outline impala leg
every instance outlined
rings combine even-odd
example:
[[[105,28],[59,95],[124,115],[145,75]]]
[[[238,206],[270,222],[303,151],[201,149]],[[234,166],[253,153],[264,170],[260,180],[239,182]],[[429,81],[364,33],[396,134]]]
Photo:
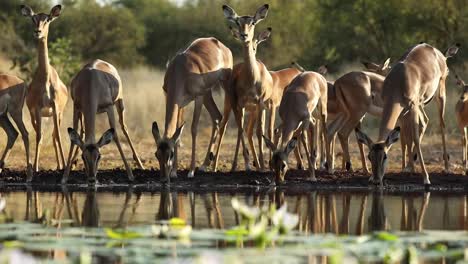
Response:
[[[205,171],[208,166],[210,165],[213,160],[214,157],[213,152],[214,144],[216,141],[218,136],[219,130],[219,123],[221,122],[222,116],[217,107],[214,101],[211,93],[208,93],[210,94],[204,96],[203,101],[204,99],[203,103],[205,106],[210,115],[212,122],[212,131],[210,140],[205,158],[203,165],[198,169],[201,171]]]
[[[344,123],[346,119],[346,117],[344,113],[339,113],[336,117],[331,123],[327,125],[327,135],[325,143],[326,166],[327,166],[329,171],[333,171],[334,167],[334,155],[329,154],[330,149],[335,149],[333,148],[332,147],[333,143],[332,142],[335,137],[337,132],[340,130]],[[322,127],[323,128],[322,120],[320,121]],[[323,134],[323,130],[322,132],[321,134]],[[318,136],[321,137],[320,135]]]
[[[39,162],[40,150],[42,143],[42,119],[40,111],[41,110],[37,108],[33,110],[34,114],[31,112],[32,119],[36,120],[35,121],[35,126],[34,126],[36,134],[36,150],[34,163],[33,168],[34,166],[34,171],[37,172],[39,171]]]
[[[309,170],[309,177],[312,181],[316,181],[315,170],[315,157],[312,157],[311,153],[309,150],[309,145],[308,147],[309,140],[308,135],[309,127],[310,125],[308,121],[306,121],[303,127],[301,135],[300,134],[301,141],[305,150],[308,162]]]
[[[26,154],[26,163],[27,167],[26,171],[27,177],[27,182],[31,182],[33,175],[33,171],[30,159],[30,149],[29,138],[29,134],[25,126],[23,119],[22,109],[17,110],[19,111],[13,111],[10,113],[13,120],[16,124],[21,134]]]
[[[407,140],[404,129],[404,126],[401,126],[401,134],[400,138],[401,148],[401,160],[402,158],[401,167],[402,171],[404,171],[406,167],[407,160],[406,159],[406,142]]]
[[[216,148],[216,153],[214,157],[213,170],[216,173],[217,169],[219,158],[220,150],[225,133],[227,124],[229,120],[230,115],[232,108],[232,106],[230,98],[226,95],[225,96],[224,105],[224,109],[222,118],[219,130],[219,139],[218,144]]]
[[[194,177],[195,168],[196,164],[196,142],[198,129],[198,125],[200,118],[202,108],[203,104],[203,99],[199,96],[195,101],[195,106],[193,114],[193,119],[191,128],[192,142],[192,150],[191,161],[190,170],[188,174],[189,179]]]
[[[360,122],[362,118],[365,114],[367,112],[358,112],[348,120],[339,132],[339,136],[341,136],[345,145],[341,147],[343,147],[344,157],[346,161],[345,166],[347,171],[353,171],[352,166],[351,159],[349,151],[349,137],[352,132],[355,128],[355,127],[360,126]],[[364,157],[363,168],[365,167],[365,159]],[[362,154],[364,154],[363,151],[362,149]]]
[[[61,170],[61,164],[59,154],[59,148],[57,142],[57,135],[54,127],[52,131],[52,142],[54,149],[55,156],[57,164],[57,166],[56,170]]]
[[[80,128],[80,137],[83,141],[84,139],[84,127],[83,118],[81,112],[78,112],[78,117]],[[78,158],[78,154],[79,148],[76,148],[74,153],[73,156],[72,162],[72,166],[76,166],[77,164]]]
[[[363,172],[366,174],[369,174],[369,169],[367,164],[366,157],[364,150],[364,145],[357,140],[357,137],[356,140],[358,144],[362,165]],[[361,120],[356,127],[359,129],[361,129]]]
[[[68,158],[66,166],[65,171],[62,178],[62,184],[65,184],[68,180],[69,175],[71,170],[73,154],[74,152],[75,145],[72,140],[71,142],[70,140],[71,144],[70,146]],[[78,127],[79,117],[81,115],[79,111],[76,107],[74,107],[73,114],[73,129],[76,131]]]
[[[415,145],[415,149],[417,152],[421,166],[422,171],[424,178],[424,184],[428,185],[430,184],[429,175],[426,169],[426,167],[424,161],[420,144],[421,144],[420,137],[420,132],[419,125],[418,120],[419,122],[419,116],[417,112],[419,110],[415,109],[414,109],[410,111],[412,119],[412,133],[414,138],[413,139]]]
[[[261,171],[265,171],[264,153],[263,142],[263,136],[265,129],[265,116],[266,110],[261,107],[258,107],[257,112],[258,110],[258,121],[259,121],[257,125],[257,135],[259,147],[259,155],[260,169]]]
[[[124,165],[126,169],[127,175],[129,179],[129,181],[133,181],[134,177],[131,169],[127,162],[127,161],[123,152],[117,132],[115,132],[114,135],[114,140],[117,146],[119,152],[123,161]],[[114,108],[110,105],[106,110],[108,117],[110,127],[114,129],[115,131],[116,126],[115,121]]]
[[[445,79],[440,81],[439,88],[439,96],[436,97],[437,100],[436,100],[438,108],[440,125],[441,135],[443,148],[445,173],[446,172],[450,171],[449,157],[446,146],[446,133],[445,112],[446,97],[445,94]],[[425,114],[424,111],[423,114]]]
[[[245,109],[243,108],[239,110],[238,109],[234,110],[234,114],[238,127],[238,131],[237,135],[236,146],[233,159],[231,171],[233,171],[237,170],[237,164],[238,154],[240,147],[241,141],[243,146],[243,152],[249,151],[245,148],[244,136],[243,133],[244,130],[243,125],[244,127]],[[250,171],[250,162],[246,162],[245,167],[246,165],[246,171],[248,166]],[[245,160],[245,155],[244,158]]]
[[[468,128],[466,127],[464,127],[463,130],[463,160],[465,172],[466,175],[468,175],[468,160],[467,162],[468,156],[468,147],[467,149],[468,144],[467,140],[468,136]]]
[[[61,113],[58,112],[57,106],[54,102],[52,105],[54,124],[54,128],[56,136],[56,140],[57,142],[60,160],[62,162],[58,162],[58,167],[63,168],[64,168],[65,164],[65,160],[63,148],[61,141],[61,134],[60,130],[61,120]]]
[[[249,114],[249,118],[247,127],[246,132],[249,145],[252,152],[253,159],[254,165],[257,169],[258,171],[259,167],[260,169],[259,162],[257,151],[255,147],[253,139],[254,129],[257,119],[258,115],[254,111],[250,111]]]
[[[129,135],[127,125],[126,127],[125,120],[125,109],[124,104],[122,99],[118,99],[115,105],[119,118],[119,122],[121,126],[121,128],[129,144],[132,151],[134,161],[135,161],[140,169],[144,169],[144,167],[135,149],[132,141]]]
[[[345,170],[349,172],[352,172],[352,168],[350,160],[349,149],[349,138],[348,138],[340,132],[338,134],[338,138],[340,142],[342,149],[343,152],[342,157],[342,170]]]
[[[274,107],[272,102],[270,107],[269,110],[270,113],[269,118],[268,135],[269,139],[273,141],[274,139],[274,129],[276,117],[276,111],[277,107],[275,105]],[[269,157],[271,160],[272,152],[273,151],[269,151],[270,155]]]
[[[5,160],[7,159],[16,140],[19,134],[10,121],[6,113],[5,115],[0,116],[0,126],[3,128],[7,135],[7,143],[2,155],[0,159],[0,173],[3,169],[5,164]]]
[[[302,170],[304,168],[303,163],[301,151],[300,144],[298,144],[294,151],[295,156],[297,163],[297,169]]]
[[[177,178],[178,164],[178,155],[179,149],[181,146],[181,140],[179,140],[179,141],[176,145],[174,151],[174,162],[172,170],[170,174],[170,177],[173,178]],[[177,127],[181,127],[184,121],[184,115],[185,109],[180,107],[177,113]]]

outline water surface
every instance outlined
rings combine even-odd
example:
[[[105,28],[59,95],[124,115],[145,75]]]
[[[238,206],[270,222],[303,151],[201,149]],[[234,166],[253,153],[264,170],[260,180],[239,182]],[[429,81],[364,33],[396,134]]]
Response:
[[[226,229],[239,224],[239,219],[231,206],[231,199],[235,197],[249,205],[261,207],[273,204],[278,207],[286,202],[288,206],[288,211],[299,215],[300,219],[298,230],[307,233],[327,233],[360,235],[378,230],[406,231],[435,230],[468,230],[468,195],[448,195],[424,193],[415,193],[400,195],[388,195],[380,193],[321,192],[317,191],[304,194],[292,194],[276,191],[260,193],[188,193],[164,191],[157,193],[134,193],[130,190],[126,193],[93,192],[71,192],[49,193],[32,191],[1,193],[7,202],[5,210],[8,216],[14,220],[36,221],[47,218],[63,221],[63,225],[82,226],[117,227],[135,226],[152,224],[159,220],[177,217],[184,219],[196,229],[209,228]]]

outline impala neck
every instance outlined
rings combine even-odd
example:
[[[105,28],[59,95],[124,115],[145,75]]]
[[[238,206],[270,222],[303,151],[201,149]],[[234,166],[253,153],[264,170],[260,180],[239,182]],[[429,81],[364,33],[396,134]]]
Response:
[[[243,51],[244,49],[244,63],[253,82],[260,79],[260,72],[253,47],[253,43],[252,41],[244,43]]]
[[[47,84],[49,83],[50,75],[50,65],[48,53],[47,37],[38,40],[38,68],[36,73],[36,77],[41,83],[45,84],[45,88],[48,94],[49,94],[49,88]]]
[[[378,142],[385,141],[389,134],[395,127],[397,122],[400,115],[403,110],[403,107],[398,103],[393,102],[389,102],[384,104],[383,112],[380,127],[379,133]]]

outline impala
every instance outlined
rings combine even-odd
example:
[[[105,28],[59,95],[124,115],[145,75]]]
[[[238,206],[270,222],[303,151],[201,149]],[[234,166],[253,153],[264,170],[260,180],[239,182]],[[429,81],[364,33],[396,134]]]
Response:
[[[424,111],[424,106],[435,97],[438,105],[443,147],[444,151],[445,169],[449,167],[445,144],[445,122],[444,118],[446,94],[445,87],[445,81],[449,72],[446,62],[447,58],[457,54],[459,44],[448,49],[445,55],[435,48],[427,44],[423,43],[410,48],[391,69],[384,82],[382,94],[383,106],[383,112],[379,130],[378,140],[374,142],[365,134],[358,129],[356,131],[358,140],[369,147],[369,158],[372,164],[372,175],[370,180],[377,181],[383,186],[383,179],[388,161],[387,155],[392,144],[399,139],[400,131],[399,127],[395,128],[397,121],[401,119],[401,124],[408,133],[407,138],[414,144],[415,148],[409,147],[408,150],[419,157],[425,185],[431,184],[425,165],[421,149],[421,140],[427,125],[427,116]],[[410,164],[414,162],[410,158]]]
[[[279,109],[279,113],[281,120],[280,130],[281,132],[281,143],[277,146],[269,140],[266,141],[268,146],[273,152],[270,164],[275,173],[276,183],[279,184],[284,181],[284,177],[288,169],[288,158],[289,154],[296,145],[296,139],[293,137],[297,130],[300,129],[298,134],[306,152],[309,168],[309,178],[314,181],[316,180],[315,173],[315,169],[316,147],[317,141],[313,136],[313,112],[318,106],[321,124],[326,124],[327,120],[327,103],[328,87],[326,79],[320,74],[315,72],[304,72],[299,75],[290,83],[283,96]],[[329,150],[327,147],[327,158],[330,154]],[[326,133],[326,128],[323,128]]]
[[[30,161],[29,137],[23,121],[23,109],[27,88],[26,83],[22,80],[15,76],[4,74],[0,74],[0,125],[4,130],[7,136],[7,143],[0,160],[0,172],[2,171],[5,165],[5,161],[8,157],[13,146],[18,136],[18,132],[12,124],[8,115],[9,114],[17,126],[21,134],[25,149],[26,155],[26,165],[27,182],[31,182],[33,175],[33,170]]]
[[[468,134],[468,128],[467,130],[468,124],[468,85],[465,84],[464,80],[457,75],[456,77],[457,83],[462,89],[460,97],[455,107],[455,111],[457,123],[461,133],[462,133],[462,138],[463,160],[463,164],[466,176],[468,174],[468,154],[467,150],[468,144],[467,140]]]
[[[122,82],[117,70],[113,65],[101,60],[94,60],[84,66],[71,82],[71,96],[73,100],[73,128],[69,128],[68,131],[71,141],[71,145],[69,153],[67,166],[62,179],[63,185],[67,182],[69,175],[73,156],[74,146],[77,145],[81,150],[86,173],[90,183],[96,182],[96,176],[101,155],[100,148],[114,140],[125,166],[129,180],[133,181],[134,177],[131,169],[125,158],[118,135],[115,131],[116,124],[115,120],[114,107],[116,108],[118,115],[120,124],[124,134],[130,145],[134,159],[140,168],[144,168],[134,148],[125,123],[123,95],[122,88]],[[103,112],[107,113],[110,127],[96,143],[95,137],[96,114]],[[83,116],[85,140],[83,141],[76,131],[79,121]]]
[[[33,24],[34,36],[37,40],[38,46],[38,65],[26,95],[26,103],[30,112],[31,117],[31,121],[36,133],[36,150],[34,164],[34,170],[37,172],[39,168],[39,159],[42,140],[42,117],[53,117],[54,124],[53,135],[53,144],[56,156],[57,164],[57,169],[65,168],[65,161],[61,139],[60,127],[64,109],[68,99],[68,89],[59,77],[57,72],[54,67],[50,65],[47,43],[50,23],[59,17],[62,9],[61,5],[57,5],[52,8],[49,14],[41,13],[36,14],[29,6],[21,5],[21,11],[22,15],[31,19]]]
[[[194,41],[183,51],[177,54],[169,64],[164,79],[163,90],[166,91],[166,105],[165,128],[164,134],[161,136],[158,124],[154,122],[152,128],[152,132],[157,145],[157,150],[155,155],[159,162],[162,176],[162,181],[169,182],[169,177],[177,177],[177,146],[184,126],[182,114],[183,108],[193,100],[195,103],[191,130],[192,138],[192,152],[190,170],[187,177],[194,177],[196,161],[196,142],[198,130],[198,125],[203,104],[210,113],[213,121],[213,133],[209,144],[206,161],[212,159],[211,149],[215,140],[221,115],[212,97],[211,90],[221,84],[226,91],[232,70],[233,60],[231,51],[223,44],[215,38],[199,38]]]

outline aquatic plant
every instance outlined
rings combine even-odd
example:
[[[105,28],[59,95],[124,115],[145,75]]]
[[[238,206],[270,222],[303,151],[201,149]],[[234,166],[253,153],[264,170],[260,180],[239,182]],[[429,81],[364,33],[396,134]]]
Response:
[[[285,235],[296,227],[299,221],[298,216],[287,212],[287,204],[285,203],[278,209],[273,205],[260,209],[256,207],[250,207],[238,201],[235,197],[231,202],[233,208],[241,217],[240,225],[226,231],[225,234],[230,237],[234,237],[237,246],[241,247],[244,241],[253,241],[257,247],[263,248],[275,241],[281,241],[281,236]]]

